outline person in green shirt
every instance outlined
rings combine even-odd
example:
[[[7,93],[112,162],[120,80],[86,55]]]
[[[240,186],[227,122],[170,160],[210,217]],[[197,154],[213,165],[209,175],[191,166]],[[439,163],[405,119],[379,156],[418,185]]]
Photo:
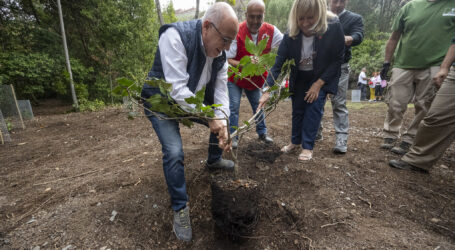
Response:
[[[400,169],[417,171],[427,173],[432,167],[442,156],[447,149],[455,139],[455,63],[455,36],[452,43],[442,64],[440,70],[433,78],[433,83],[439,90],[431,105],[429,110],[419,127],[414,142],[409,151],[401,159],[389,161],[389,165],[394,168]]]
[[[414,0],[402,7],[394,21],[392,28],[392,33],[386,45],[385,54],[385,59],[381,73],[381,78],[385,80],[394,53],[394,62],[390,82],[387,88],[386,100],[388,111],[384,123],[384,142],[380,148],[388,149],[397,154],[404,155],[409,149],[414,140],[419,124],[427,112],[436,92],[436,88],[431,83],[432,76],[437,73],[449,46],[452,37],[455,33],[455,0]],[[415,116],[401,138],[401,143],[398,144],[403,117],[408,105],[414,99],[415,111]]]

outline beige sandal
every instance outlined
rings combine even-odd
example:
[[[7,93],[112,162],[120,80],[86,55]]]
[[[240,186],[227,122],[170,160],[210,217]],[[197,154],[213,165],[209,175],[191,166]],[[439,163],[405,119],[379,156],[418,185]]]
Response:
[[[298,159],[300,161],[308,161],[312,159],[312,157],[313,151],[311,150],[305,150],[305,149],[299,154]]]
[[[296,144],[292,144],[292,143],[290,144],[285,146],[281,148],[281,152],[285,153],[289,153],[297,149],[300,145]]]

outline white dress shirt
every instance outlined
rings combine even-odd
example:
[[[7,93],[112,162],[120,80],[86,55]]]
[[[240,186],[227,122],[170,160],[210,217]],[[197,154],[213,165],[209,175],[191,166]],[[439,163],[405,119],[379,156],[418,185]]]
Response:
[[[171,27],[166,30],[160,37],[159,42],[159,48],[164,75],[166,82],[173,84],[170,96],[180,105],[194,108],[195,104],[187,104],[184,99],[195,95],[187,86],[189,78],[189,73],[186,71],[188,60],[185,48],[178,32],[175,28]],[[228,65],[226,61],[222,69],[218,72],[214,88],[214,104],[221,104],[220,109],[222,109],[228,117],[230,115],[229,104],[229,100],[227,86],[227,75]],[[195,92],[201,90],[210,80],[212,68],[212,63],[214,58],[206,57],[206,61]],[[215,110],[216,117],[221,118],[225,118],[223,112],[219,110]],[[222,121],[226,124],[225,120]]]
[[[274,26],[274,31],[272,39],[271,47],[273,48],[277,48],[280,44],[283,38],[283,35],[278,28]],[[227,52],[226,50],[226,55],[228,59],[235,58],[237,54],[237,39],[234,39],[232,43],[231,44],[230,48]],[[256,45],[257,43],[257,41],[258,33],[254,34],[250,34],[252,35],[252,40]]]

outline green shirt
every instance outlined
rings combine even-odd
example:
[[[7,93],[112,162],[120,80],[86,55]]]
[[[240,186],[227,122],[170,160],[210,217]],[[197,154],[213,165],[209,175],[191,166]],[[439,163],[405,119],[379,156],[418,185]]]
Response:
[[[448,48],[451,44],[451,39],[455,33],[455,0],[440,0],[433,2],[426,0],[413,0],[400,9],[398,15],[395,19],[392,28],[393,31],[397,31],[401,33],[401,38],[398,43],[395,55],[394,67],[408,69],[421,69],[440,65],[444,58]]]

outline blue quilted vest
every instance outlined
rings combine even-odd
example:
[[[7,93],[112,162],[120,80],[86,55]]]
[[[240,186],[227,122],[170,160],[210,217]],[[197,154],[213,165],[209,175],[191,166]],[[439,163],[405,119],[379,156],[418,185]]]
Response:
[[[165,32],[168,28],[172,27],[176,29],[179,34],[186,51],[186,54],[188,58],[187,69],[186,69],[189,75],[187,86],[194,94],[199,82],[206,60],[206,58],[202,44],[202,24],[201,20],[190,20],[192,21],[180,22],[163,25],[159,30],[159,35]],[[219,71],[224,65],[226,61],[226,53],[223,51],[221,56],[217,57],[213,60],[210,80],[206,85],[204,104],[209,105],[214,104],[214,89],[217,75]],[[152,68],[148,74],[147,79],[155,78],[164,79],[164,75],[161,60],[159,46],[156,51],[154,62]],[[143,97],[147,98],[156,93],[160,93],[159,89],[157,89],[145,84],[143,89],[147,88],[149,94]]]

